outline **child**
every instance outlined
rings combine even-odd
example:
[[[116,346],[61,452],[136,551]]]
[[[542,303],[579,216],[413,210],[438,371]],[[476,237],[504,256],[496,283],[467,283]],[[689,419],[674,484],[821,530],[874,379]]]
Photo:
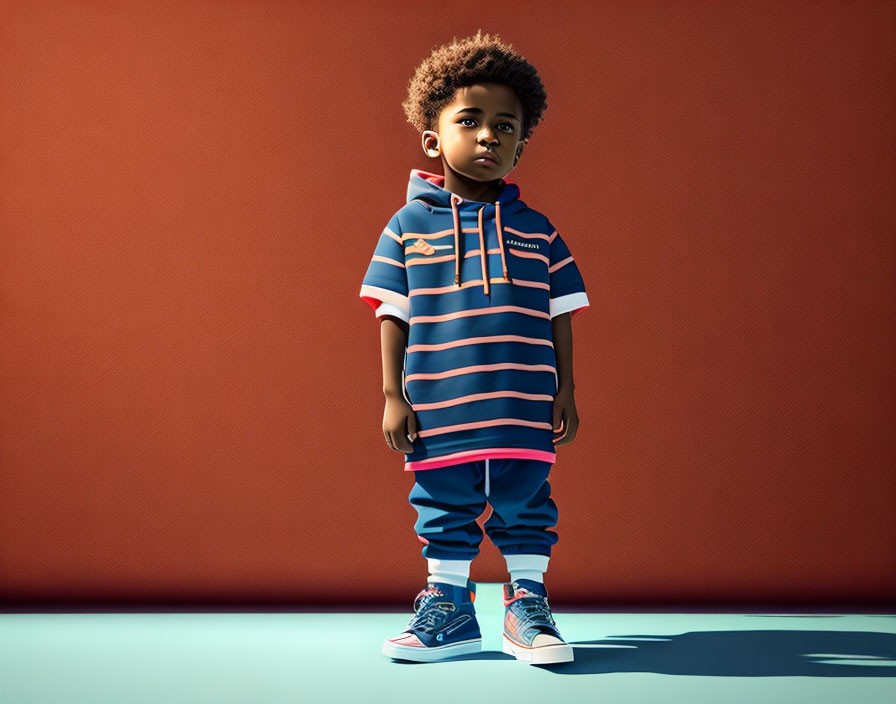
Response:
[[[359,293],[381,319],[385,406],[383,429],[389,448],[406,453],[404,468],[416,477],[409,499],[419,515],[415,527],[428,563],[428,585],[414,598],[414,616],[402,634],[384,641],[383,654],[404,660],[431,661],[481,650],[481,636],[473,607],[476,584],[469,580],[470,562],[478,553],[483,534],[476,521],[489,502],[493,509],[484,530],[506,558],[511,581],[503,586],[505,611],[503,651],[533,665],[573,660],[572,647],[563,640],[552,617],[543,580],[556,535],[557,510],[547,478],[556,456],[554,446],[572,441],[579,425],[573,394],[571,318],[589,306],[583,280],[568,248],[547,217],[522,202],[518,185],[503,178],[519,163],[523,148],[547,106],[545,92],[536,70],[509,46],[479,31],[475,36],[439,48],[417,68],[403,106],[411,124],[421,132],[425,154],[441,158],[444,175],[411,169],[406,204],[394,214],[381,234]]]

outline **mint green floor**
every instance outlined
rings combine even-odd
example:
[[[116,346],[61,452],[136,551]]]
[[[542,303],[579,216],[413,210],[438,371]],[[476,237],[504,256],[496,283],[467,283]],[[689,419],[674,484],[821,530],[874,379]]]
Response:
[[[896,703],[896,615],[781,614],[569,613],[555,607],[554,616],[566,640],[574,645],[576,662],[539,668],[516,661],[499,650],[503,607],[499,584],[479,583],[476,605],[484,640],[482,655],[426,665],[393,661],[380,655],[381,640],[402,630],[412,612],[390,613],[168,613],[0,614],[0,704],[128,704],[330,702],[407,702],[442,703],[589,702],[639,704],[658,702],[794,703]]]

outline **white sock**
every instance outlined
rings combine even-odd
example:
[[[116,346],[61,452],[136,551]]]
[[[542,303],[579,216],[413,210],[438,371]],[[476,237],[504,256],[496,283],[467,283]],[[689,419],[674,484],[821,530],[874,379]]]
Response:
[[[439,582],[452,584],[458,586],[465,587],[469,578],[470,569],[472,560],[455,560],[428,558],[427,560],[429,573],[428,578],[428,582]]]
[[[506,560],[511,582],[521,578],[543,583],[543,575],[548,566],[549,556],[534,554],[513,554],[504,556]]]

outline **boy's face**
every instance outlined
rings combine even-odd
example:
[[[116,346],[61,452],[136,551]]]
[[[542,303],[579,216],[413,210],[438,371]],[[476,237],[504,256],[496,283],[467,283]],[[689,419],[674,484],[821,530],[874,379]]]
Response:
[[[438,123],[438,131],[442,157],[446,165],[459,175],[477,181],[490,181],[502,178],[514,168],[514,156],[522,151],[524,143],[520,142],[523,115],[521,102],[514,91],[507,85],[496,83],[482,83],[458,89],[453,101],[442,109]],[[485,161],[477,158],[488,151],[495,161]]]

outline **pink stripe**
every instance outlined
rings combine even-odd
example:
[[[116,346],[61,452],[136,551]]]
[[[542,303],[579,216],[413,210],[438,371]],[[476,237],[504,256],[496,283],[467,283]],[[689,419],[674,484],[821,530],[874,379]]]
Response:
[[[422,254],[407,262],[408,265],[415,264],[424,264],[437,263],[447,261],[454,261],[455,255],[453,254],[437,257],[430,255],[422,255]],[[465,253],[464,258],[478,255],[480,250],[476,249],[474,250],[470,250]],[[408,253],[415,253],[413,250]]]
[[[485,336],[464,338],[444,343],[436,344],[414,344],[407,348],[408,353],[424,351],[434,351],[447,349],[472,344],[500,342],[519,342],[554,347],[551,340],[507,334],[509,335],[503,335]]]
[[[402,238],[396,234],[387,227],[383,229],[383,234],[385,234],[400,244],[402,243]]]
[[[412,290],[409,295],[412,296],[417,295],[438,294],[450,292],[470,287],[481,287],[482,283],[482,279],[476,279],[462,282],[461,286],[450,285],[441,287],[423,288],[417,288]],[[550,283],[544,282],[532,281],[514,278],[513,285],[519,285],[550,290]],[[506,283],[503,277],[490,277],[490,283]]]
[[[553,430],[551,423],[534,421],[529,421],[513,418],[500,418],[488,420],[445,426],[424,430],[418,430],[417,434],[421,437],[426,437],[467,430],[471,430],[502,425],[511,425],[529,427],[548,430]]]
[[[520,257],[531,258],[537,259],[542,261],[546,264],[550,264],[548,258],[544,255],[520,249],[514,249],[512,246],[508,245],[508,251],[513,254]]]
[[[439,402],[420,404],[412,404],[413,410],[429,410],[447,407],[475,401],[493,398],[511,397],[529,400],[544,401],[553,401],[555,397],[547,394],[541,394],[512,391],[498,391],[484,393],[472,394]]]
[[[481,252],[481,248],[475,248],[477,249],[466,250],[465,257],[473,256],[477,255]],[[493,248],[486,251],[489,254],[500,254],[501,251],[500,248]],[[429,259],[428,254],[425,258]]]
[[[539,460],[554,463],[556,459],[556,453],[538,450],[517,448],[490,448],[488,449],[474,450],[459,452],[423,460],[405,462],[404,471],[422,470],[455,465],[487,459],[499,459],[514,458]]]
[[[405,376],[405,381],[433,379],[438,379],[484,371],[489,371],[507,369],[515,369],[527,371],[550,371],[555,373],[556,369],[553,365],[547,364],[534,364],[530,365],[518,363],[494,363],[496,364],[474,365],[448,370],[443,372],[431,373],[418,373]]]
[[[527,286],[549,290],[550,288],[550,284],[545,282],[540,282],[524,280],[516,278],[513,278],[513,284],[518,285]]]
[[[429,255],[422,255],[406,261],[408,266],[415,265],[437,263],[447,261],[453,261],[456,257],[452,254],[438,257],[433,257]]]
[[[413,233],[411,232],[403,234],[405,239],[431,239],[445,236],[454,232],[453,228],[449,228],[431,233]]]
[[[552,273],[558,269],[573,261],[573,257],[571,255],[565,259],[555,264],[549,268],[549,272]]]
[[[518,306],[506,305],[504,306],[496,306],[489,308],[483,308],[460,311],[441,315],[429,316],[414,316],[410,319],[410,323],[437,322],[459,319],[465,317],[493,314],[505,312],[517,312],[533,316],[550,319],[550,316],[548,312],[525,308]]]
[[[510,232],[521,237],[533,239],[540,239],[549,240],[549,236],[547,234],[539,233],[525,233],[510,227],[506,226],[503,228],[505,232]]]
[[[555,229],[548,238],[548,242],[551,244],[557,235],[557,231]]]
[[[415,239],[431,239],[445,236],[450,234],[454,234],[454,228],[450,228],[444,230],[431,233],[416,233],[412,232],[404,233],[403,240]],[[461,232],[470,233],[478,233],[478,228],[473,227],[471,228],[465,228],[461,229]]]
[[[383,256],[377,255],[373,255],[372,260],[397,266],[405,269],[405,264],[394,260]]]

